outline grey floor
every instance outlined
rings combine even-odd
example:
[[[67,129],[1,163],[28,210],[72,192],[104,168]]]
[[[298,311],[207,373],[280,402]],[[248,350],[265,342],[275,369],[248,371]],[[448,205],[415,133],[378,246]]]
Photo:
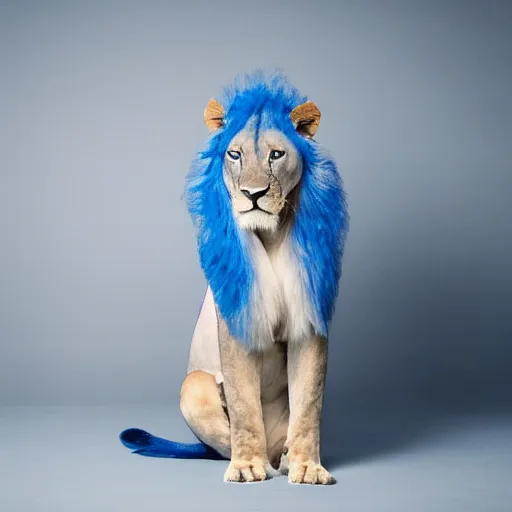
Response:
[[[154,459],[133,455],[117,441],[118,432],[129,426],[137,426],[184,441],[194,439],[174,407],[131,407],[118,408],[98,407],[0,407],[0,512],[31,511],[112,511],[258,510],[408,511],[406,512],[512,511],[512,417],[500,413],[460,414],[442,412],[414,414],[404,412],[367,415],[353,411],[332,431],[330,425],[324,435],[324,462],[339,481],[334,487],[290,486],[284,477],[256,484],[225,484],[222,479],[227,462]]]

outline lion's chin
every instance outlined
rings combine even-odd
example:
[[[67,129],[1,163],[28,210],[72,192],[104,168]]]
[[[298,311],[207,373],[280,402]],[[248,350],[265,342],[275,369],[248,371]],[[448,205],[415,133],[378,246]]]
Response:
[[[252,231],[263,230],[274,231],[278,228],[279,220],[279,216],[259,210],[251,210],[251,211],[242,213],[238,212],[236,214],[236,219],[240,227],[245,230]]]

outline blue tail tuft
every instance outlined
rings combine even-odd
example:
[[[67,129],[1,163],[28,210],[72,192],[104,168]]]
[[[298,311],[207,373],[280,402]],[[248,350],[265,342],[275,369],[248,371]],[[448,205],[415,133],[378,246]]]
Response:
[[[190,459],[207,459],[220,460],[224,458],[209,446],[203,443],[179,443],[154,436],[148,432],[137,428],[132,428],[122,431],[119,437],[122,444],[128,448],[133,450],[134,453],[146,456],[156,457]]]

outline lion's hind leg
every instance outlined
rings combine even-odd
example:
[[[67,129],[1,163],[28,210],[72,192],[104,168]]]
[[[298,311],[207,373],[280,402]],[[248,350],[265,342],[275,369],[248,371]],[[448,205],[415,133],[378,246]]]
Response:
[[[229,421],[223,403],[219,387],[214,376],[202,371],[193,371],[187,375],[182,385],[181,392],[180,407],[186,423],[200,440],[215,450],[225,458],[230,459],[231,454]]]

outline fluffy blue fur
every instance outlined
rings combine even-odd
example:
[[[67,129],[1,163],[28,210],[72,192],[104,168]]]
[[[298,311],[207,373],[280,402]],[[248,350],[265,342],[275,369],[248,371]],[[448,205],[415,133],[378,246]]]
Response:
[[[250,300],[255,274],[247,248],[246,234],[238,227],[232,213],[229,193],[223,180],[223,161],[230,142],[252,116],[256,117],[257,130],[276,129],[282,131],[295,146],[302,158],[303,172],[300,188],[299,201],[292,232],[293,248],[305,272],[306,287],[313,312],[313,327],[318,334],[327,336],[337,294],[348,218],[342,183],[335,163],[316,142],[297,133],[290,118],[292,109],[307,100],[280,74],[268,76],[260,72],[238,78],[233,85],[225,89],[222,103],[226,112],[223,127],[212,134],[204,150],[198,152],[187,178],[186,193],[188,208],[197,231],[198,249],[202,269],[211,288],[217,305],[232,335],[247,347],[251,339],[251,313]]]
[[[148,432],[140,429],[133,428],[122,431],[119,437],[123,445],[133,450],[134,453],[146,456],[171,458],[192,459],[207,459],[220,460],[224,458],[214,450],[205,444],[201,443],[178,443],[154,436]]]

